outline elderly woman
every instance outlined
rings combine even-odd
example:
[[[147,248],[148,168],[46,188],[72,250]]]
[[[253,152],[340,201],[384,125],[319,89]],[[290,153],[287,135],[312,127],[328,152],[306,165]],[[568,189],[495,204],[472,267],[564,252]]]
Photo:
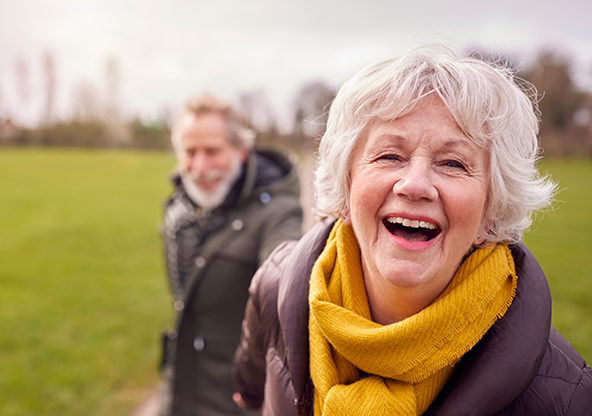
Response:
[[[253,279],[243,329],[243,338],[235,358],[236,402],[255,409],[263,406],[263,415],[592,415],[592,370],[562,336],[551,327],[551,299],[545,276],[527,248],[520,241],[523,230],[530,225],[532,213],[549,206],[556,186],[538,173],[537,109],[509,71],[475,59],[460,58],[444,47],[423,47],[367,67],[342,86],[330,110],[327,130],[321,142],[315,178],[317,214],[325,218],[298,242],[289,242],[277,248]]]

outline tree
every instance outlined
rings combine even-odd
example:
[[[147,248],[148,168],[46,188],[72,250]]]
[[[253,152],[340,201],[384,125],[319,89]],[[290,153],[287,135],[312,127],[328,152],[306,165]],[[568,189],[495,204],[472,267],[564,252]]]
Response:
[[[105,72],[105,94],[104,105],[105,141],[111,146],[121,146],[128,145],[132,139],[131,128],[124,124],[120,112],[120,99],[119,95],[120,83],[120,74],[118,62],[115,57],[111,57],[106,61]]]
[[[28,113],[28,108],[30,97],[31,90],[30,81],[30,76],[29,67],[26,60],[21,57],[16,61],[15,68],[16,84],[18,93],[20,100],[20,113],[22,114],[22,118],[26,118]]]
[[[238,108],[246,118],[247,123],[251,128],[260,133],[275,133],[277,129],[275,117],[271,104],[267,95],[264,90],[254,90],[250,91],[242,92],[238,95],[237,102],[237,106]]]
[[[73,108],[72,117],[75,122],[83,123],[100,122],[102,117],[101,104],[97,89],[90,83],[86,81],[81,81],[74,87],[73,94]]]
[[[0,119],[1,121],[3,116],[2,109],[3,98],[2,91],[2,86],[0,83]]]
[[[582,97],[574,85],[571,76],[571,63],[568,58],[550,50],[546,50],[541,53],[535,62],[524,75],[524,78],[535,85],[542,97],[539,103],[539,107],[542,113],[542,120],[541,131],[546,132],[556,130],[562,130],[567,128],[572,120],[577,109],[579,108]]]
[[[293,99],[294,129],[294,137],[297,142],[303,145],[312,139],[318,138],[324,133],[326,126],[327,115],[331,104],[336,94],[336,89],[325,82],[317,80],[308,83],[302,86]]]
[[[53,109],[55,98],[56,79],[54,58],[50,52],[46,52],[43,57],[43,67],[45,87],[45,101],[43,119],[43,124],[47,126],[51,125],[53,121]]]
[[[584,153],[589,154],[592,150],[592,134],[586,124],[583,115],[590,111],[590,94],[579,89],[573,81],[571,60],[567,56],[551,50],[546,50],[541,52],[532,66],[524,73],[523,77],[535,86],[540,96],[539,108],[541,112],[541,127],[540,131],[541,143],[547,155],[563,156],[580,154]]]
[[[120,79],[119,68],[117,60],[114,56],[107,60],[105,68],[105,80],[106,84],[105,101],[105,117],[107,122],[112,121],[118,121],[119,117],[119,89]]]

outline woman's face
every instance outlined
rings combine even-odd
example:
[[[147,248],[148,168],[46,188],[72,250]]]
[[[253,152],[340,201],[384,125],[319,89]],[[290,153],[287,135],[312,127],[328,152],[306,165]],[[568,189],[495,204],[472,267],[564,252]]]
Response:
[[[376,121],[370,124],[354,151],[351,173],[350,209],[344,222],[352,225],[360,245],[365,282],[371,303],[373,291],[378,296],[387,296],[391,293],[411,293],[424,299],[428,304],[439,295],[453,277],[463,257],[473,243],[481,242],[477,234],[483,234],[483,218],[488,189],[488,152],[474,144],[460,129],[441,100],[437,98],[429,98],[420,103],[412,112],[393,121]]]

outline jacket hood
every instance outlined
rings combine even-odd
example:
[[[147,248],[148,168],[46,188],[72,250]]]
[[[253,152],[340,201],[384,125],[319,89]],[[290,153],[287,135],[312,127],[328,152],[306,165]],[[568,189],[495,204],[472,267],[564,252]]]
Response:
[[[294,155],[285,151],[280,152],[276,150],[262,148],[250,151],[247,158],[244,169],[244,181],[240,195],[239,200],[255,195],[259,196],[264,192],[272,193],[283,192],[295,195],[299,195],[300,189],[296,164],[296,159]]]

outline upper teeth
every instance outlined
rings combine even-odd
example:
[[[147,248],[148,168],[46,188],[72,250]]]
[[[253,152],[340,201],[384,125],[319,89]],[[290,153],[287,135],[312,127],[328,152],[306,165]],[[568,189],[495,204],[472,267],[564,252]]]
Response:
[[[401,224],[406,227],[419,228],[436,229],[438,225],[428,222],[424,221],[412,220],[406,218],[398,217],[390,217],[386,220],[394,224]]]

